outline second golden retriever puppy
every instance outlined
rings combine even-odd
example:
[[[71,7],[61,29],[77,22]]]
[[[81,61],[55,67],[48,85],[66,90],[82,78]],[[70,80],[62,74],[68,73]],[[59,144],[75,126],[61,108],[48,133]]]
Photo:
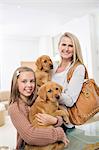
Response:
[[[40,87],[41,86],[48,81],[52,80],[51,79],[51,71],[53,68],[53,63],[51,59],[48,55],[43,55],[41,56],[37,59],[35,65],[36,63],[37,69],[35,73],[36,77],[37,87]]]
[[[36,118],[36,114],[41,113],[45,113],[49,114],[53,116],[59,116],[63,117],[63,118],[67,123],[69,122],[69,118],[68,113],[66,110],[62,110],[59,108],[59,104],[58,101],[60,98],[62,90],[62,86],[61,86],[58,84],[54,82],[50,81],[46,83],[40,87],[38,92],[38,96],[33,105],[31,106],[29,114],[29,119],[33,127],[44,128],[42,127],[47,128],[45,127],[49,128],[53,127],[52,125],[48,125],[44,126],[40,125],[39,124]],[[60,142],[61,143],[55,142],[57,143],[46,145],[48,146],[41,146],[43,147],[37,146],[32,146],[26,145],[26,150],[63,150],[64,148],[64,143]]]

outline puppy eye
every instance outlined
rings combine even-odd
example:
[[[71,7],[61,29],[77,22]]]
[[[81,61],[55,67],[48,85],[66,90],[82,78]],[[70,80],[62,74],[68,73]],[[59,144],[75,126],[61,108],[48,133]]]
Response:
[[[58,88],[55,89],[58,90]]]
[[[50,93],[53,91],[51,89],[47,91]]]
[[[44,60],[44,63],[48,62],[46,61],[48,60]]]

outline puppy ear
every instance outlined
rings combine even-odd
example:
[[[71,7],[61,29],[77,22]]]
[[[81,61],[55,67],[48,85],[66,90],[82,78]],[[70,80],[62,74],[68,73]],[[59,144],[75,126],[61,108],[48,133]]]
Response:
[[[46,101],[46,87],[47,86],[43,85],[39,88],[38,92],[38,96]]]
[[[41,70],[42,66],[41,59],[43,58],[39,57],[36,61],[37,68]]]
[[[62,93],[63,88],[60,84],[59,87]]]

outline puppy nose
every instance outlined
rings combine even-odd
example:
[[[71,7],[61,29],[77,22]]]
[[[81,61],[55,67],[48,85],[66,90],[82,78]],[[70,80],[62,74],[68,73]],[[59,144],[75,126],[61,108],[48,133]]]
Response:
[[[50,68],[53,69],[53,65],[51,63]]]
[[[60,96],[58,95],[54,96],[57,98],[55,99],[60,99]]]

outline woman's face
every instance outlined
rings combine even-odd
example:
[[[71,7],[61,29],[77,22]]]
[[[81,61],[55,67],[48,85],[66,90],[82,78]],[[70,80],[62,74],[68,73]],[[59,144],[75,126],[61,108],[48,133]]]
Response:
[[[18,79],[18,87],[20,94],[20,96],[24,98],[25,97],[26,98],[27,97],[28,99],[29,95],[30,97],[33,92],[35,87],[35,81],[33,72],[21,72]]]
[[[64,59],[66,59],[71,60],[74,52],[74,49],[72,40],[68,37],[63,37],[60,42],[59,46],[59,50],[60,56]]]

